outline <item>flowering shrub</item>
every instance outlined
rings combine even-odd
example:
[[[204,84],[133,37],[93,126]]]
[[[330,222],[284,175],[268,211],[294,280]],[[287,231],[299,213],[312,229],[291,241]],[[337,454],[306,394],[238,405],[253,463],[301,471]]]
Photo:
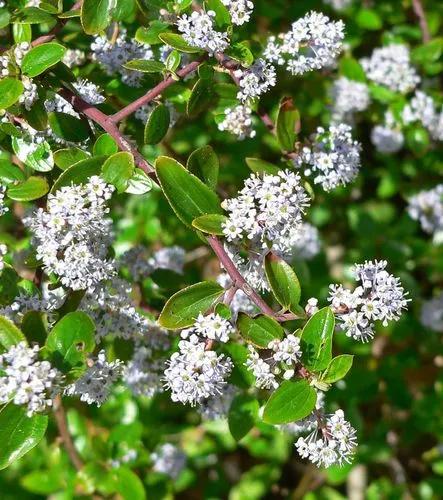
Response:
[[[441,341],[443,326],[443,188],[440,152],[443,130],[441,82],[443,39],[437,35],[443,23],[443,12],[438,2],[387,2],[321,1],[177,0],[0,0],[0,470],[1,498],[229,498],[233,500],[268,498],[438,498],[443,488]]]

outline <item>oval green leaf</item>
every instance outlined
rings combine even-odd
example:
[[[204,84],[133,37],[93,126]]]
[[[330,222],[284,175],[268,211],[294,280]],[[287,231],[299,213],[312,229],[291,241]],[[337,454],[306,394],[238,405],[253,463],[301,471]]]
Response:
[[[129,181],[133,175],[135,167],[133,156],[130,152],[118,152],[109,157],[104,163],[102,167],[102,178],[108,183],[114,185],[119,193],[123,192],[127,189]]]
[[[219,214],[210,214],[206,215],[203,215],[193,220],[192,226],[201,231],[205,233],[216,235],[223,235],[222,224],[227,220],[226,216]]]
[[[7,191],[7,196],[11,199],[18,201],[30,201],[38,199],[42,197],[48,193],[49,187],[46,179],[42,177],[35,176],[31,176],[25,181],[15,185],[10,186]]]
[[[301,337],[302,361],[305,367],[313,371],[320,371],[326,369],[332,358],[332,340],[335,324],[335,320],[334,315],[330,307],[325,307],[317,312],[309,319],[304,328]]]
[[[219,170],[219,161],[215,152],[211,146],[207,145],[200,148],[192,152],[187,161],[187,169],[211,188],[215,189],[217,185]]]
[[[0,343],[6,350],[22,341],[26,341],[26,339],[21,331],[8,319],[0,315]]]
[[[254,425],[258,417],[259,405],[257,399],[250,395],[242,394],[235,397],[230,407],[228,415],[228,423],[230,432],[236,441],[240,440],[246,435],[247,435]]]
[[[285,308],[297,314],[301,292],[300,285],[296,274],[290,265],[272,253],[270,253],[266,256],[265,263],[265,272],[273,293],[279,303]]]
[[[259,348],[267,348],[269,343],[273,340],[278,339],[282,339],[284,335],[284,331],[280,324],[271,317],[264,315],[260,315],[254,318],[252,318],[245,313],[239,313],[237,323],[237,327],[241,335],[247,342],[252,344]]]
[[[51,42],[39,45],[31,49],[23,58],[21,66],[22,72],[26,75],[32,78],[39,75],[59,62],[65,54],[66,48],[59,44]]]
[[[353,362],[353,355],[344,354],[334,357],[329,364],[322,376],[322,381],[328,383],[332,383],[336,382],[344,377],[348,372],[352,366]]]
[[[93,35],[91,34],[96,34],[102,31],[110,24],[111,18],[111,13],[112,9],[115,4],[114,0],[84,0],[82,4],[80,13],[81,23],[86,34]]]
[[[169,128],[170,122],[170,114],[169,110],[167,106],[163,104],[158,104],[153,110],[149,116],[145,126],[144,133],[144,140],[145,144],[150,144],[150,145],[159,143],[164,137],[167,133]]]
[[[23,85],[21,81],[10,77],[0,80],[0,109],[5,109],[17,102],[24,89]]]
[[[162,62],[142,59],[136,59],[128,62],[123,65],[126,69],[147,73],[160,73],[165,70],[165,66]]]

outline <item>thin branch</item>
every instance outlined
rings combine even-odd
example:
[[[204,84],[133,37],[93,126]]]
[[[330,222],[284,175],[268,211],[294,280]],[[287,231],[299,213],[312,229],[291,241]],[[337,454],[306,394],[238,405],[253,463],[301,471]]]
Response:
[[[415,13],[418,18],[420,27],[422,34],[422,39],[424,43],[429,42],[431,38],[429,28],[424,10],[421,0],[412,0],[413,9]]]
[[[110,116],[110,122],[117,123],[129,116],[141,107],[149,103],[157,97],[166,89],[177,81],[171,76],[168,77],[145,94],[145,95],[134,101],[114,114]],[[178,77],[183,78],[196,70],[202,62],[202,59],[191,62],[176,73]]]
[[[62,440],[67,453],[72,463],[77,470],[79,470],[84,466],[83,462],[78,453],[75,447],[68,429],[65,411],[62,403],[61,396],[57,395],[54,402],[54,414],[59,433]]]

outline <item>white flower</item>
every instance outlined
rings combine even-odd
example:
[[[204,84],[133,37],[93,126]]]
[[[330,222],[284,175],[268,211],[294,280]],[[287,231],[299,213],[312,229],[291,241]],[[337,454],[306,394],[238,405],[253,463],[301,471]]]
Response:
[[[167,475],[173,479],[177,479],[186,464],[186,455],[175,446],[169,443],[167,443],[158,447],[155,452],[151,454],[151,459],[154,463],[153,466],[153,470]]]
[[[418,121],[428,130],[434,140],[443,140],[443,111],[437,112],[435,104],[431,97],[428,96],[421,91],[417,90],[410,103],[405,106],[402,112],[402,117],[405,124],[407,124]]]
[[[166,359],[162,357],[158,357],[152,348],[142,345],[136,344],[132,358],[126,366],[123,377],[124,382],[136,396],[144,396],[151,397],[158,393],[163,392],[163,373],[166,367]]]
[[[72,68],[80,66],[85,62],[86,58],[86,56],[84,52],[78,49],[67,49],[63,57],[62,62],[70,68]]]
[[[201,341],[196,335],[192,335],[188,340],[181,340],[179,343],[179,352],[175,352],[167,362],[167,368],[164,373],[164,378],[167,389],[171,390],[171,399],[176,402],[180,402],[184,404],[188,403],[194,406],[201,403],[205,399],[220,394],[232,369],[233,365],[229,357],[222,354],[218,355],[214,350],[206,350],[206,343]]]
[[[211,313],[205,317],[200,313],[192,328],[182,332],[182,338],[186,338],[193,333],[205,338],[225,343],[229,341],[229,336],[233,334],[235,330],[230,322],[219,315],[215,313]]]
[[[238,139],[242,140],[246,138],[251,138],[255,137],[256,133],[252,128],[252,111],[250,107],[245,105],[239,105],[233,108],[226,108],[224,111],[225,117],[223,121],[218,124],[219,130],[229,132],[237,136]]]
[[[403,134],[399,129],[393,128],[387,125],[376,125],[371,132],[371,142],[380,153],[385,153],[390,154],[398,152],[403,146],[404,142],[404,138]]]
[[[327,468],[337,464],[341,466],[345,463],[349,463],[357,445],[356,440],[356,431],[344,418],[343,410],[337,410],[334,414],[326,416],[322,423],[323,427],[316,429],[306,438],[300,437],[295,444],[298,452],[302,458],[307,458],[319,467],[323,467]]]
[[[274,240],[272,249],[284,259],[289,262],[294,259],[309,260],[316,256],[320,251],[321,245],[319,233],[316,227],[309,223],[304,222],[299,226],[294,228],[285,236]]]
[[[368,86],[364,83],[353,81],[345,77],[341,77],[335,81],[331,89],[332,113],[333,120],[336,122],[352,122],[353,117],[353,113],[366,110],[370,103],[370,99]]]
[[[443,184],[440,184],[432,189],[420,192],[409,199],[408,210],[409,215],[415,220],[419,221],[423,230],[430,234],[437,233],[443,231]]]
[[[6,245],[4,244],[0,244],[0,274],[4,267],[4,257],[7,253],[8,250]]]
[[[111,362],[106,361],[105,350],[99,352],[92,367],[88,368],[81,378],[66,387],[64,393],[69,396],[80,395],[80,400],[90,404],[95,404],[100,407],[108,398],[113,384],[121,375],[123,370],[123,363],[118,360]]]
[[[271,366],[264,360],[260,357],[258,352],[250,345],[247,346],[249,351],[247,360],[244,365],[250,370],[256,379],[255,384],[256,387],[262,389],[269,389],[278,387],[278,383],[276,379],[275,375],[272,371]]]
[[[272,356],[275,362],[282,362],[289,365],[293,363],[296,364],[299,360],[302,354],[300,344],[300,338],[292,334],[288,334],[285,338],[281,340],[275,339],[269,343],[268,348],[274,351]]]
[[[262,176],[253,173],[245,182],[245,186],[236,198],[225,200],[222,205],[229,213],[228,219],[223,225],[223,231],[228,241],[238,241],[245,237],[259,245],[265,246],[266,239],[272,241],[286,235],[295,227],[301,224],[303,212],[309,203],[309,198],[301,184],[300,175],[289,171],[281,171],[276,175],[266,174]]]
[[[435,331],[439,332],[443,332],[443,291],[440,294],[433,298],[423,303],[421,310],[420,320],[423,325]]]
[[[242,25],[247,22],[249,22],[254,6],[253,2],[249,0],[222,0],[222,3],[228,8],[231,18],[232,23],[235,25]]]
[[[234,72],[234,76],[238,79],[238,84],[240,89],[237,95],[238,99],[244,103],[247,103],[259,97],[266,92],[276,84],[276,73],[274,67],[263,59],[257,59],[253,65],[246,69],[238,69]]]
[[[336,315],[340,322],[339,326],[341,330],[345,331],[346,335],[363,342],[365,342],[374,337],[374,321],[379,320],[385,326],[392,320],[397,321],[400,317],[403,309],[407,308],[408,300],[399,279],[390,274],[385,270],[387,261],[367,261],[363,264],[355,264],[354,275],[357,282],[361,282],[361,286],[356,287],[352,292],[340,286],[331,285],[329,300]]]
[[[0,185],[0,216],[1,216],[8,212],[9,210],[7,206],[4,203],[6,188],[6,186],[2,185]]]
[[[275,37],[271,37],[265,50],[264,55],[267,60],[281,65],[286,62],[286,68],[292,75],[299,75],[309,71],[333,65],[337,56],[341,52],[344,35],[344,25],[342,21],[333,22],[325,15],[312,11],[302,18],[293,23],[290,31],[279,36],[280,44]]]
[[[85,101],[90,104],[95,105],[103,103],[106,99],[100,92],[100,90],[98,86],[86,79],[83,79],[79,81],[72,84],[81,98]]]
[[[392,44],[385,47],[377,48],[374,50],[370,58],[364,58],[360,61],[369,79],[376,83],[387,87],[390,89],[404,94],[414,89],[421,80],[415,69],[410,62],[410,54],[407,46],[400,44]]]
[[[301,153],[294,162],[297,167],[306,164],[304,168],[306,175],[313,175],[315,185],[320,183],[325,191],[329,191],[341,185],[345,185],[353,181],[358,174],[361,163],[360,156],[361,147],[360,143],[352,139],[351,128],[348,124],[341,124],[337,125],[331,125],[328,131],[321,127],[317,127],[317,132],[312,136],[312,147],[304,147]]]
[[[214,24],[215,12],[211,10],[204,12],[199,12],[195,11],[189,16],[185,14],[178,18],[177,25],[178,29],[181,33],[186,42],[195,47],[203,49],[212,54],[225,51],[229,44],[229,38],[227,32],[219,32],[214,29]]]
[[[238,391],[238,389],[232,385],[226,384],[222,389],[220,394],[217,394],[207,399],[202,401],[197,410],[201,415],[204,420],[218,420],[227,418],[231,404]]]
[[[12,347],[0,356],[0,404],[7,404],[10,400],[17,405],[26,405],[28,416],[45,411],[52,406],[52,402],[53,398],[59,389],[59,384],[61,380],[61,375],[56,369],[52,368],[48,361],[38,361],[37,358],[39,350],[39,346],[28,347],[25,342],[22,342]]]
[[[20,96],[19,101],[25,108],[25,109],[29,111],[34,103],[38,99],[37,86],[32,82],[33,81],[25,76],[22,76],[22,82],[24,90]]]

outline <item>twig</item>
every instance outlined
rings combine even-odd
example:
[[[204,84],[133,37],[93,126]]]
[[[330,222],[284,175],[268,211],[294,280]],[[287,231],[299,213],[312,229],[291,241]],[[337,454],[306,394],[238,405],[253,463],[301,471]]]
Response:
[[[84,466],[83,462],[78,453],[75,447],[68,429],[67,423],[66,416],[60,395],[57,395],[54,401],[54,414],[59,433],[69,457],[72,463],[77,470],[79,470]]]
[[[430,36],[429,27],[427,22],[426,17],[421,0],[412,0],[413,9],[415,13],[418,18],[420,27],[422,34],[422,39],[424,43],[429,42],[431,38]]]

